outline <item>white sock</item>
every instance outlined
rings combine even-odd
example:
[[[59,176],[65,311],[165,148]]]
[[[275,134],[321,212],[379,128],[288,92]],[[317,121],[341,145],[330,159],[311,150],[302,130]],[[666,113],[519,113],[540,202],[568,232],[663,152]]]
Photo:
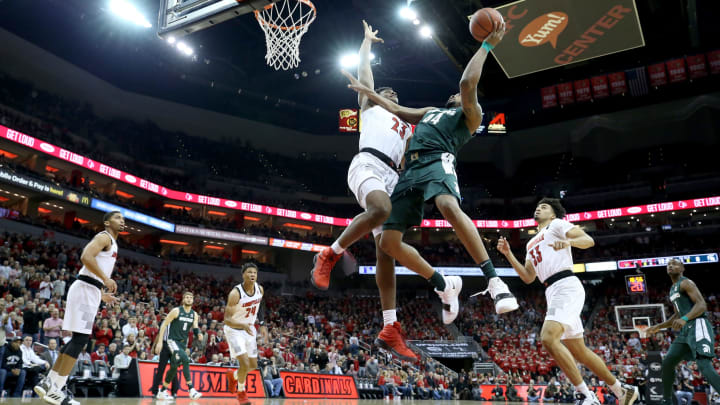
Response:
[[[56,371],[52,370],[51,371],[48,376],[53,385],[59,390],[63,388],[64,388],[65,385],[68,378],[68,376],[60,376]]]
[[[238,386],[238,391],[243,392],[241,391],[245,391],[245,384],[243,383],[239,383]]]
[[[586,398],[590,396],[591,394],[585,382],[584,381],[579,385],[575,386],[575,390],[580,393],[584,395],[585,395]]]
[[[396,309],[392,309],[390,310],[383,310],[382,313],[383,314],[384,326],[390,325],[396,322],[397,320]]]
[[[331,248],[335,254],[341,254],[343,253],[345,249],[342,248],[337,241],[336,241],[332,243]]]
[[[623,392],[622,387],[619,381],[619,380],[616,379],[616,383],[610,386],[609,387],[614,394],[615,394],[617,398],[620,398],[621,397]]]

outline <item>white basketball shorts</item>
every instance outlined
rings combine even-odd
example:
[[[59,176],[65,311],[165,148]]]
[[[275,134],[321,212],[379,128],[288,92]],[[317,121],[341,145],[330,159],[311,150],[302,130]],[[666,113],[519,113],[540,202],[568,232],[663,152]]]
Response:
[[[226,325],[224,325],[223,329],[226,340],[228,344],[231,358],[236,358],[244,354],[247,354],[249,358],[257,358],[258,354],[256,335],[250,335],[245,331],[232,328]],[[250,327],[254,329],[254,325]]]
[[[367,195],[374,191],[379,190],[384,192],[390,197],[399,179],[398,173],[384,163],[379,159],[373,155],[365,152],[360,152],[354,157],[349,168],[347,180],[349,187],[354,194],[359,204],[363,209],[367,209],[366,202]],[[376,236],[382,232],[382,225],[373,229],[373,235]]]
[[[585,291],[579,279],[573,276],[562,279],[551,285],[545,292],[548,310],[545,319],[555,321],[561,323],[565,329],[561,339],[571,339],[582,338],[584,330],[582,324],[581,313],[584,305],[585,297]]]
[[[101,302],[101,291],[97,287],[77,279],[70,287],[68,291],[67,300],[62,328],[64,330],[85,334],[91,334],[95,318]]]

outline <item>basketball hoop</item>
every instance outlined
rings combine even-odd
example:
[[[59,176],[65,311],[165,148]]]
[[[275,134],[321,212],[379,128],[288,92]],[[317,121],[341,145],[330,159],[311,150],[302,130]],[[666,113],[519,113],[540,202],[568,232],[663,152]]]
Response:
[[[261,9],[254,11],[257,20],[265,35],[267,52],[265,58],[268,65],[273,67],[277,70],[286,70],[297,67],[300,61],[299,52],[299,46],[302,38],[316,17],[316,8],[310,0],[280,0]]]
[[[649,327],[648,325],[635,325],[635,329],[638,333],[640,338],[644,340],[647,336],[646,331]]]

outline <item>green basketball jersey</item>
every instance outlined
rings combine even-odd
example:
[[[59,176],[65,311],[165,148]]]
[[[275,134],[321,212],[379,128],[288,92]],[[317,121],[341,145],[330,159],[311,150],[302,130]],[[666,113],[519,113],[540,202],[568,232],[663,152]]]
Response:
[[[195,318],[195,312],[191,309],[186,312],[182,306],[178,306],[179,314],[170,324],[167,329],[165,336],[165,340],[172,340],[179,343],[185,342],[186,343]]]
[[[449,109],[434,109],[427,112],[423,117],[416,127],[413,137],[411,138],[407,153],[419,152],[421,155],[431,152],[447,152],[457,156],[458,151],[472,138],[473,134],[468,130],[462,108],[458,107]]]
[[[673,284],[670,290],[669,298],[678,313],[678,316],[681,317],[689,313],[692,308],[694,304],[690,298],[686,293],[682,291],[680,286],[683,280],[688,279],[684,276],[679,279],[677,283]],[[699,317],[705,316],[704,312]]]

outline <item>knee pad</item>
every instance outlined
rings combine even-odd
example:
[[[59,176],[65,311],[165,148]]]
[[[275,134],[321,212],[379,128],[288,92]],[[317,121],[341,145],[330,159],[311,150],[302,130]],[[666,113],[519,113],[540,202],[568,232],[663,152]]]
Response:
[[[72,338],[68,343],[64,353],[74,358],[78,357],[84,347],[89,343],[90,337],[88,334],[84,334],[73,332]]]

